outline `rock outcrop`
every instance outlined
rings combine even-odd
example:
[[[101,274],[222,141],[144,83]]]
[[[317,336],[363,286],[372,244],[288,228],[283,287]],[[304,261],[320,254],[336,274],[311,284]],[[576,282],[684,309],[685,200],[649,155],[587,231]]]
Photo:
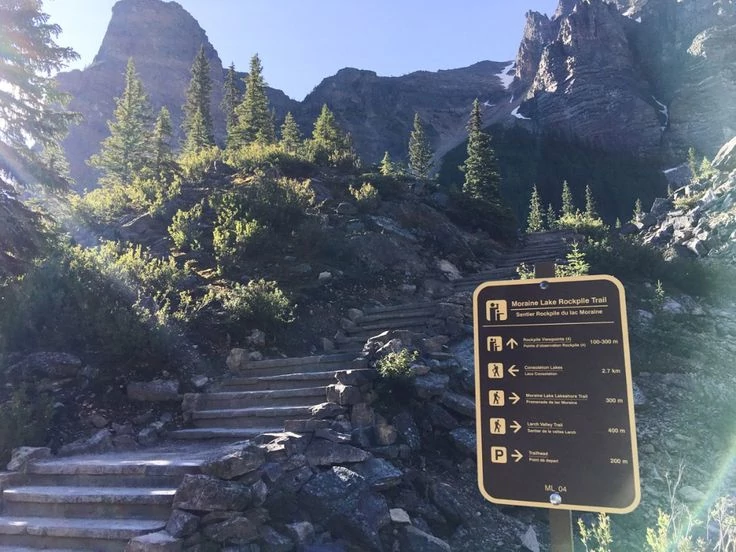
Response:
[[[511,89],[524,100],[513,115],[532,121],[525,125],[537,131],[550,132],[586,142],[607,151],[619,151],[640,156],[681,158],[690,146],[710,156],[733,134],[736,123],[736,70],[733,63],[736,32],[736,10],[732,2],[708,2],[653,0],[561,0],[553,19],[534,12],[527,13],[527,23],[517,57],[516,81]]]
[[[363,159],[369,162],[378,162],[386,149],[394,159],[406,157],[408,137],[412,127],[415,112],[419,113],[426,125],[426,130],[438,157],[464,139],[466,135],[465,127],[473,100],[477,98],[489,105],[500,103],[507,94],[506,89],[513,75],[511,62],[482,61],[468,67],[434,72],[418,71],[399,77],[381,77],[374,72],[350,68],[342,69],[336,75],[326,78],[305,98],[299,109],[298,119],[304,131],[309,131],[323,104],[328,104],[345,130],[351,133],[355,140],[356,149]]]
[[[736,137],[721,148],[713,163],[715,170],[710,179],[701,181],[696,180],[675,190],[672,197],[656,199],[650,211],[621,230],[627,233],[640,233],[645,244],[665,249],[668,257],[680,256],[717,258],[736,265],[736,157],[734,153],[736,146]]]
[[[98,152],[100,142],[110,134],[106,122],[111,119],[115,106],[115,98],[120,96],[123,88],[125,68],[129,58],[133,59],[155,113],[164,105],[170,110],[175,138],[181,138],[182,108],[190,79],[192,63],[200,48],[204,48],[209,65],[212,82],[211,106],[216,138],[221,141],[225,138],[225,122],[220,106],[223,95],[224,72],[222,62],[199,23],[179,3],[156,0],[121,0],[113,6],[112,16],[100,48],[92,64],[82,70],[61,73],[57,76],[58,88],[73,95],[68,109],[82,113],[85,121],[71,129],[63,144],[69,161],[71,174],[80,189],[96,187],[96,172],[85,163],[90,156]],[[282,117],[291,106],[291,101],[282,91],[268,90],[273,107],[277,107],[277,117]]]

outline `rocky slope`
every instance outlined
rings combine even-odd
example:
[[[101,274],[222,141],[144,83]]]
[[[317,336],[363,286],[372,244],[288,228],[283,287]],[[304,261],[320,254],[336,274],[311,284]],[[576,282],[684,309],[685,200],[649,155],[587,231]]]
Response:
[[[723,146],[713,161],[714,173],[710,178],[693,181],[676,189],[671,197],[657,199],[649,212],[623,228],[622,232],[634,234],[640,233],[644,243],[665,249],[668,257],[689,256],[716,258],[736,264],[736,137]],[[667,170],[667,175],[675,179],[678,172],[690,172],[686,167]]]

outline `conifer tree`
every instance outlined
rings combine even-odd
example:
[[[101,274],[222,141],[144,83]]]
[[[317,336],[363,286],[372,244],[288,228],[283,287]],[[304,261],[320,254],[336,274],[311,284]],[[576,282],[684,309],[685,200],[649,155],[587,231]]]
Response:
[[[585,216],[589,219],[593,220],[599,218],[596,210],[595,200],[591,189],[589,185],[586,185],[585,192]]]
[[[185,104],[183,108],[184,114],[184,120],[182,126],[185,133],[185,140],[183,148],[184,153],[198,151],[203,148],[214,144],[213,124],[210,109],[210,98],[212,86],[209,70],[209,65],[205,53],[204,46],[201,46],[191,68],[191,79],[187,92]]]
[[[491,204],[497,205],[501,203],[499,190],[500,178],[494,151],[491,144],[491,136],[482,130],[482,116],[479,102],[477,97],[474,102],[467,128],[469,133],[467,151],[468,156],[462,168],[465,173],[465,181],[463,187],[463,193],[472,198],[486,201]]]
[[[557,214],[554,209],[551,203],[549,203],[546,211],[546,215],[547,229],[551,230],[555,229],[557,225],[557,218],[558,220]]]
[[[320,114],[314,124],[310,146],[313,159],[316,163],[324,164],[336,159],[344,155],[349,152],[350,146],[348,139],[338,124],[333,113],[326,104],[323,104]]]
[[[415,113],[413,125],[413,129],[410,135],[408,150],[410,172],[415,178],[422,179],[428,178],[431,166],[432,154],[428,139],[426,135],[422,121],[418,113]]]
[[[299,128],[291,112],[288,112],[285,117],[284,122],[281,127],[281,137],[280,144],[284,151],[294,154],[298,152],[302,142],[302,136]]]
[[[221,107],[225,116],[227,133],[228,137],[233,131],[237,121],[236,114],[236,108],[241,100],[239,91],[237,87],[237,78],[234,63],[230,63],[224,82],[224,93]]]
[[[259,57],[256,53],[251,59],[249,73],[245,79],[246,90],[242,101],[236,108],[237,123],[231,135],[228,136],[228,146],[237,147],[250,143],[255,142],[263,144],[271,144],[275,142],[275,132],[272,115],[269,108],[269,103],[266,93],[266,84],[262,75],[262,65]]]
[[[539,232],[544,230],[544,226],[542,208],[539,194],[536,186],[534,184],[530,200],[529,208],[529,212],[527,220],[527,232]]]
[[[69,182],[47,163],[63,164],[59,157],[58,141],[65,135],[68,125],[79,120],[79,115],[65,110],[64,106],[70,97],[58,91],[52,74],[64,68],[68,62],[78,59],[78,55],[70,48],[61,47],[54,41],[62,30],[58,25],[50,23],[48,14],[42,12],[42,2],[35,0],[21,1],[0,1],[0,170],[11,176],[20,184],[30,184],[35,181],[52,188],[63,188]],[[55,148],[56,151],[41,152]]]
[[[395,170],[394,166],[392,162],[388,151],[386,151],[382,160],[379,167],[379,171],[381,175],[385,176],[389,176],[394,174]]]
[[[562,183],[561,206],[561,217],[575,216],[575,209],[572,194],[569,185],[566,180]]]
[[[165,175],[173,169],[174,161],[174,157],[171,144],[172,134],[173,133],[170,115],[168,108],[163,106],[159,112],[154,127],[152,135],[153,151],[152,167],[156,175]]]
[[[141,81],[136,71],[132,57],[127,64],[123,94],[117,99],[113,117],[108,123],[110,134],[101,144],[99,153],[91,157],[88,163],[92,166],[101,170],[103,174],[99,181],[103,186],[129,185],[135,176],[141,173],[143,169],[150,166],[151,154],[150,146],[151,142],[150,137],[151,109]]]
[[[640,198],[637,198],[635,202],[632,218],[632,222],[636,222],[640,220],[643,214],[643,209],[642,202]]]

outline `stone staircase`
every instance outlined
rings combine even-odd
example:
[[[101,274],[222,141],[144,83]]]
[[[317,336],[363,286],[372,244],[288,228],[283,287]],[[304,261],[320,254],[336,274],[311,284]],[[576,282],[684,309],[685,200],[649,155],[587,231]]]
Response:
[[[522,245],[509,251],[497,260],[493,268],[466,277],[456,281],[453,286],[456,292],[472,292],[480,284],[487,281],[516,279],[518,276],[516,271],[517,267],[523,263],[532,268],[535,263],[542,262],[556,262],[560,264],[564,263],[566,255],[569,249],[569,245],[574,235],[568,231],[556,231],[526,234]]]
[[[408,330],[419,334],[430,333],[443,322],[437,318],[438,307],[436,302],[418,302],[404,304],[369,308],[351,314],[351,318],[343,320],[342,328],[335,337],[335,344],[337,349],[343,351],[360,351],[367,340],[369,338],[387,330]]]
[[[353,352],[328,355],[264,360],[249,363],[242,375],[235,375],[223,381],[211,392],[184,395],[183,410],[194,427],[170,432],[170,438],[181,440],[222,439],[233,440],[249,438],[262,433],[283,431],[287,420],[308,418],[313,407],[326,401],[326,386],[336,383],[335,372],[342,370],[366,368],[365,359],[357,359]]]
[[[213,443],[238,441],[264,433],[284,431],[289,422],[309,418],[313,407],[326,401],[327,386],[336,382],[335,373],[342,370],[367,368],[367,361],[358,355],[367,339],[388,330],[406,330],[431,337],[448,329],[447,307],[454,306],[439,300],[350,310],[334,340],[336,354],[249,362],[246,368],[226,379],[209,392],[184,395],[182,408],[192,427],[170,432],[171,443],[158,448],[134,452],[47,459],[29,463],[25,473],[0,474],[3,510],[0,519],[0,551],[48,550],[60,552],[75,550],[102,552],[122,551],[130,539],[162,530],[170,514],[175,490],[186,473],[199,473],[199,466],[213,451]],[[515,278],[518,264],[565,259],[569,233],[528,234],[523,245],[499,259],[494,268],[456,281],[453,286],[455,293],[471,291],[486,280]]]
[[[186,473],[199,473],[199,466],[212,451],[211,447],[179,446],[172,448],[161,447],[127,453],[112,453],[40,460],[29,463],[24,473],[0,473],[3,512],[0,518],[0,552],[29,550],[116,552],[122,551],[130,539],[162,530],[170,516],[175,490]]]

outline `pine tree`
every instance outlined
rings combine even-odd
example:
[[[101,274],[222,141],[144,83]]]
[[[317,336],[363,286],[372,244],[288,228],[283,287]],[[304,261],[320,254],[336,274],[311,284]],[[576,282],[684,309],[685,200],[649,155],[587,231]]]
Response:
[[[527,220],[527,232],[539,232],[544,230],[544,226],[542,208],[539,194],[536,186],[534,184],[530,200],[529,208],[529,212]]]
[[[350,155],[351,151],[351,145],[349,139],[338,125],[333,113],[326,104],[323,104],[320,114],[315,121],[310,144],[311,154],[313,161],[319,164],[326,164],[330,163],[334,164],[336,160]]]
[[[228,137],[228,147],[239,147],[248,143],[257,142],[263,144],[270,144],[275,142],[275,131],[266,93],[266,84],[262,75],[262,65],[259,57],[256,53],[251,59],[249,73],[245,79],[246,90],[242,101],[236,108],[237,123],[232,133]]]
[[[302,136],[299,128],[291,112],[288,112],[281,127],[281,137],[280,144],[284,151],[294,154],[298,152],[302,142]]]
[[[30,184],[34,182],[53,188],[64,188],[69,182],[45,163],[53,159],[58,164],[58,151],[42,155],[44,148],[53,148],[65,134],[68,126],[79,120],[79,116],[64,109],[69,97],[56,89],[55,78],[50,75],[64,68],[68,62],[78,59],[78,55],[71,49],[58,46],[55,40],[62,30],[58,25],[50,23],[48,14],[42,12],[41,0],[11,1],[0,1],[0,170],[11,176],[20,184]]]
[[[415,113],[413,125],[413,129],[410,135],[408,150],[410,172],[415,178],[424,179],[428,178],[432,159],[432,152],[419,114]]]
[[[566,180],[563,181],[561,198],[561,217],[565,217],[574,216],[575,210],[572,194],[569,185]]]
[[[214,145],[213,125],[210,110],[210,98],[212,86],[209,70],[209,65],[205,53],[204,46],[201,46],[191,68],[191,78],[186,97],[185,105],[183,106],[184,116],[182,127],[185,133],[185,139],[183,147],[183,153],[198,151],[205,147]]]
[[[123,94],[116,101],[116,107],[113,114],[113,120],[108,121],[110,135],[102,141],[99,153],[91,157],[88,163],[92,166],[101,170],[103,174],[99,182],[106,186],[129,185],[137,174],[150,165],[151,156],[150,137],[151,109],[141,81],[137,74],[132,57],[127,64]]]
[[[598,218],[594,197],[591,189],[589,185],[586,185],[585,192],[585,215],[587,219],[593,220]]]
[[[164,106],[160,110],[155,123],[152,135],[153,151],[152,168],[157,175],[166,177],[172,171],[174,164],[174,156],[172,150],[171,141],[173,132],[169,110]]]
[[[486,201],[491,204],[497,205],[501,203],[499,190],[500,178],[494,151],[491,144],[491,136],[482,130],[482,120],[480,104],[476,97],[468,124],[468,134],[467,159],[462,168],[465,173],[465,181],[463,187],[463,193],[472,198]]]
[[[395,173],[395,169],[393,164],[390,158],[389,152],[386,151],[382,160],[379,167],[379,171],[381,175],[386,176],[390,176]]]
[[[237,123],[236,112],[236,108],[241,101],[240,94],[237,85],[237,78],[234,63],[230,63],[224,82],[224,93],[221,107],[225,116],[226,123],[227,135],[229,136],[234,129]]]
[[[547,207],[546,214],[546,218],[547,228],[550,230],[556,229],[558,217],[551,203],[549,203]]]
[[[640,220],[643,214],[643,209],[642,202],[640,198],[637,198],[635,202],[632,219],[632,222],[636,222]]]

